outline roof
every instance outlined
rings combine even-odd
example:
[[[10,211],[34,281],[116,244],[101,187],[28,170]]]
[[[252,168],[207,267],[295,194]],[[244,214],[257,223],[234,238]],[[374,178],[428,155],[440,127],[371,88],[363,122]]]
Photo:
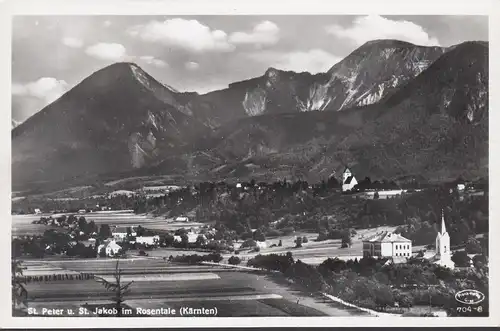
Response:
[[[375,235],[363,240],[363,242],[410,242],[412,241],[400,235],[392,232],[386,231],[382,231],[382,232],[375,234]]]
[[[345,180],[344,184],[350,184],[351,182],[354,177],[355,176],[350,175],[352,176],[350,176]]]
[[[115,227],[111,229],[112,233],[127,233],[127,227]],[[132,226],[131,227],[132,232],[134,232],[136,227]]]
[[[121,246],[117,244],[114,240],[109,241],[103,242],[101,245],[100,244],[98,248],[100,251],[101,247],[109,247],[109,246],[113,247],[117,247],[121,248]]]
[[[402,257],[398,256],[396,257],[392,256],[394,257],[389,258],[384,265],[397,264],[405,263],[409,260],[408,259],[407,257]]]

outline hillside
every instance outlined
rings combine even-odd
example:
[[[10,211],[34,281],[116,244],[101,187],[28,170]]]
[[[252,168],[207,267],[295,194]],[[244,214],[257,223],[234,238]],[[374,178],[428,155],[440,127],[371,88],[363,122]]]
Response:
[[[14,184],[36,181],[68,180],[75,177],[103,173],[132,170],[154,163],[167,155],[186,148],[195,136],[204,136],[211,130],[189,115],[185,108],[177,103],[175,99],[176,92],[156,81],[135,64],[125,63],[117,63],[94,73],[57,100],[12,130],[12,164]]]
[[[488,46],[481,43],[463,43],[443,55],[419,76],[376,104],[340,112],[321,112],[259,116],[230,123],[216,131],[214,154],[224,155],[224,159],[233,160],[233,166],[221,165],[212,169],[218,177],[277,176],[299,176],[314,180],[319,180],[342,170],[345,164],[350,164],[357,169],[358,176],[370,176],[377,178],[423,177],[431,182],[453,179],[459,176],[470,179],[487,176],[488,166]]]

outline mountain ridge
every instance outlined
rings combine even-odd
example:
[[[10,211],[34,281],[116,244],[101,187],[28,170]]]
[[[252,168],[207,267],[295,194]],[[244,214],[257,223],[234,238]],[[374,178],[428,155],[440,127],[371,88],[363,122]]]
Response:
[[[123,62],[98,70],[51,104],[13,130],[13,185],[42,180],[54,180],[61,175],[69,181],[73,178],[118,173],[170,174],[196,179],[216,179],[227,178],[296,176],[318,180],[339,170],[341,164],[350,163],[359,164],[363,173],[384,177],[410,176],[435,167],[425,162],[416,162],[413,168],[406,152],[400,148],[402,136],[410,140],[409,147],[414,152],[420,145],[434,148],[426,159],[445,165],[441,175],[429,176],[428,180],[461,174],[460,165],[445,158],[468,160],[465,176],[483,176],[487,167],[487,129],[488,107],[487,43],[475,42],[465,43],[446,48],[417,46],[404,42],[385,40],[363,45],[323,74],[298,73],[270,68],[262,76],[230,84],[228,88],[201,95],[194,92],[178,92],[168,85],[160,83],[134,63]],[[405,131],[410,123],[419,123],[413,138]],[[453,141],[463,147],[455,155],[447,150]],[[383,166],[392,158],[404,166]],[[440,137],[441,142],[430,142],[425,135]],[[382,158],[376,150],[382,150],[388,154]],[[452,138],[446,138],[445,132],[449,132]],[[393,77],[399,77],[396,85]]]

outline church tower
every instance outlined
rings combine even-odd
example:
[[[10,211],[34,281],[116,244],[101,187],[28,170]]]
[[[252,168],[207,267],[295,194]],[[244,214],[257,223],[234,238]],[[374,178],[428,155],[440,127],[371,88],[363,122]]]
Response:
[[[450,242],[450,238],[446,228],[444,217],[444,213],[442,210],[441,228],[437,235],[436,240],[436,253],[435,257],[437,261],[435,262],[441,265],[453,269],[455,265],[451,259]]]
[[[342,183],[345,183],[348,178],[352,176],[352,174],[349,168],[347,167],[346,167],[343,173],[343,178]]]
[[[342,184],[342,190],[343,192],[350,191],[353,187],[357,185],[358,183],[356,179],[349,168],[348,169],[347,165],[343,173]]]

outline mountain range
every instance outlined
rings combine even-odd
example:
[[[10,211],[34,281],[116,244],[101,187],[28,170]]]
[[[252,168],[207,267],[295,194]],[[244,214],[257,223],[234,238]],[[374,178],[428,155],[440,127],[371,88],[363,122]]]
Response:
[[[180,92],[157,81],[134,63],[117,63],[95,72],[61,97],[12,130],[12,178],[14,187],[57,181],[69,183],[77,179],[102,176],[107,178],[138,175],[177,175],[189,180],[254,179],[271,180],[286,177],[321,180],[341,171],[347,163],[354,168],[357,176],[402,180],[415,179],[430,181],[445,181],[461,176],[469,180],[488,175],[488,42],[467,42],[447,48],[419,46],[397,40],[376,40],[364,44],[325,72],[314,75],[306,72],[298,73],[270,68],[262,76],[231,84],[225,89],[202,95],[192,92]]]

